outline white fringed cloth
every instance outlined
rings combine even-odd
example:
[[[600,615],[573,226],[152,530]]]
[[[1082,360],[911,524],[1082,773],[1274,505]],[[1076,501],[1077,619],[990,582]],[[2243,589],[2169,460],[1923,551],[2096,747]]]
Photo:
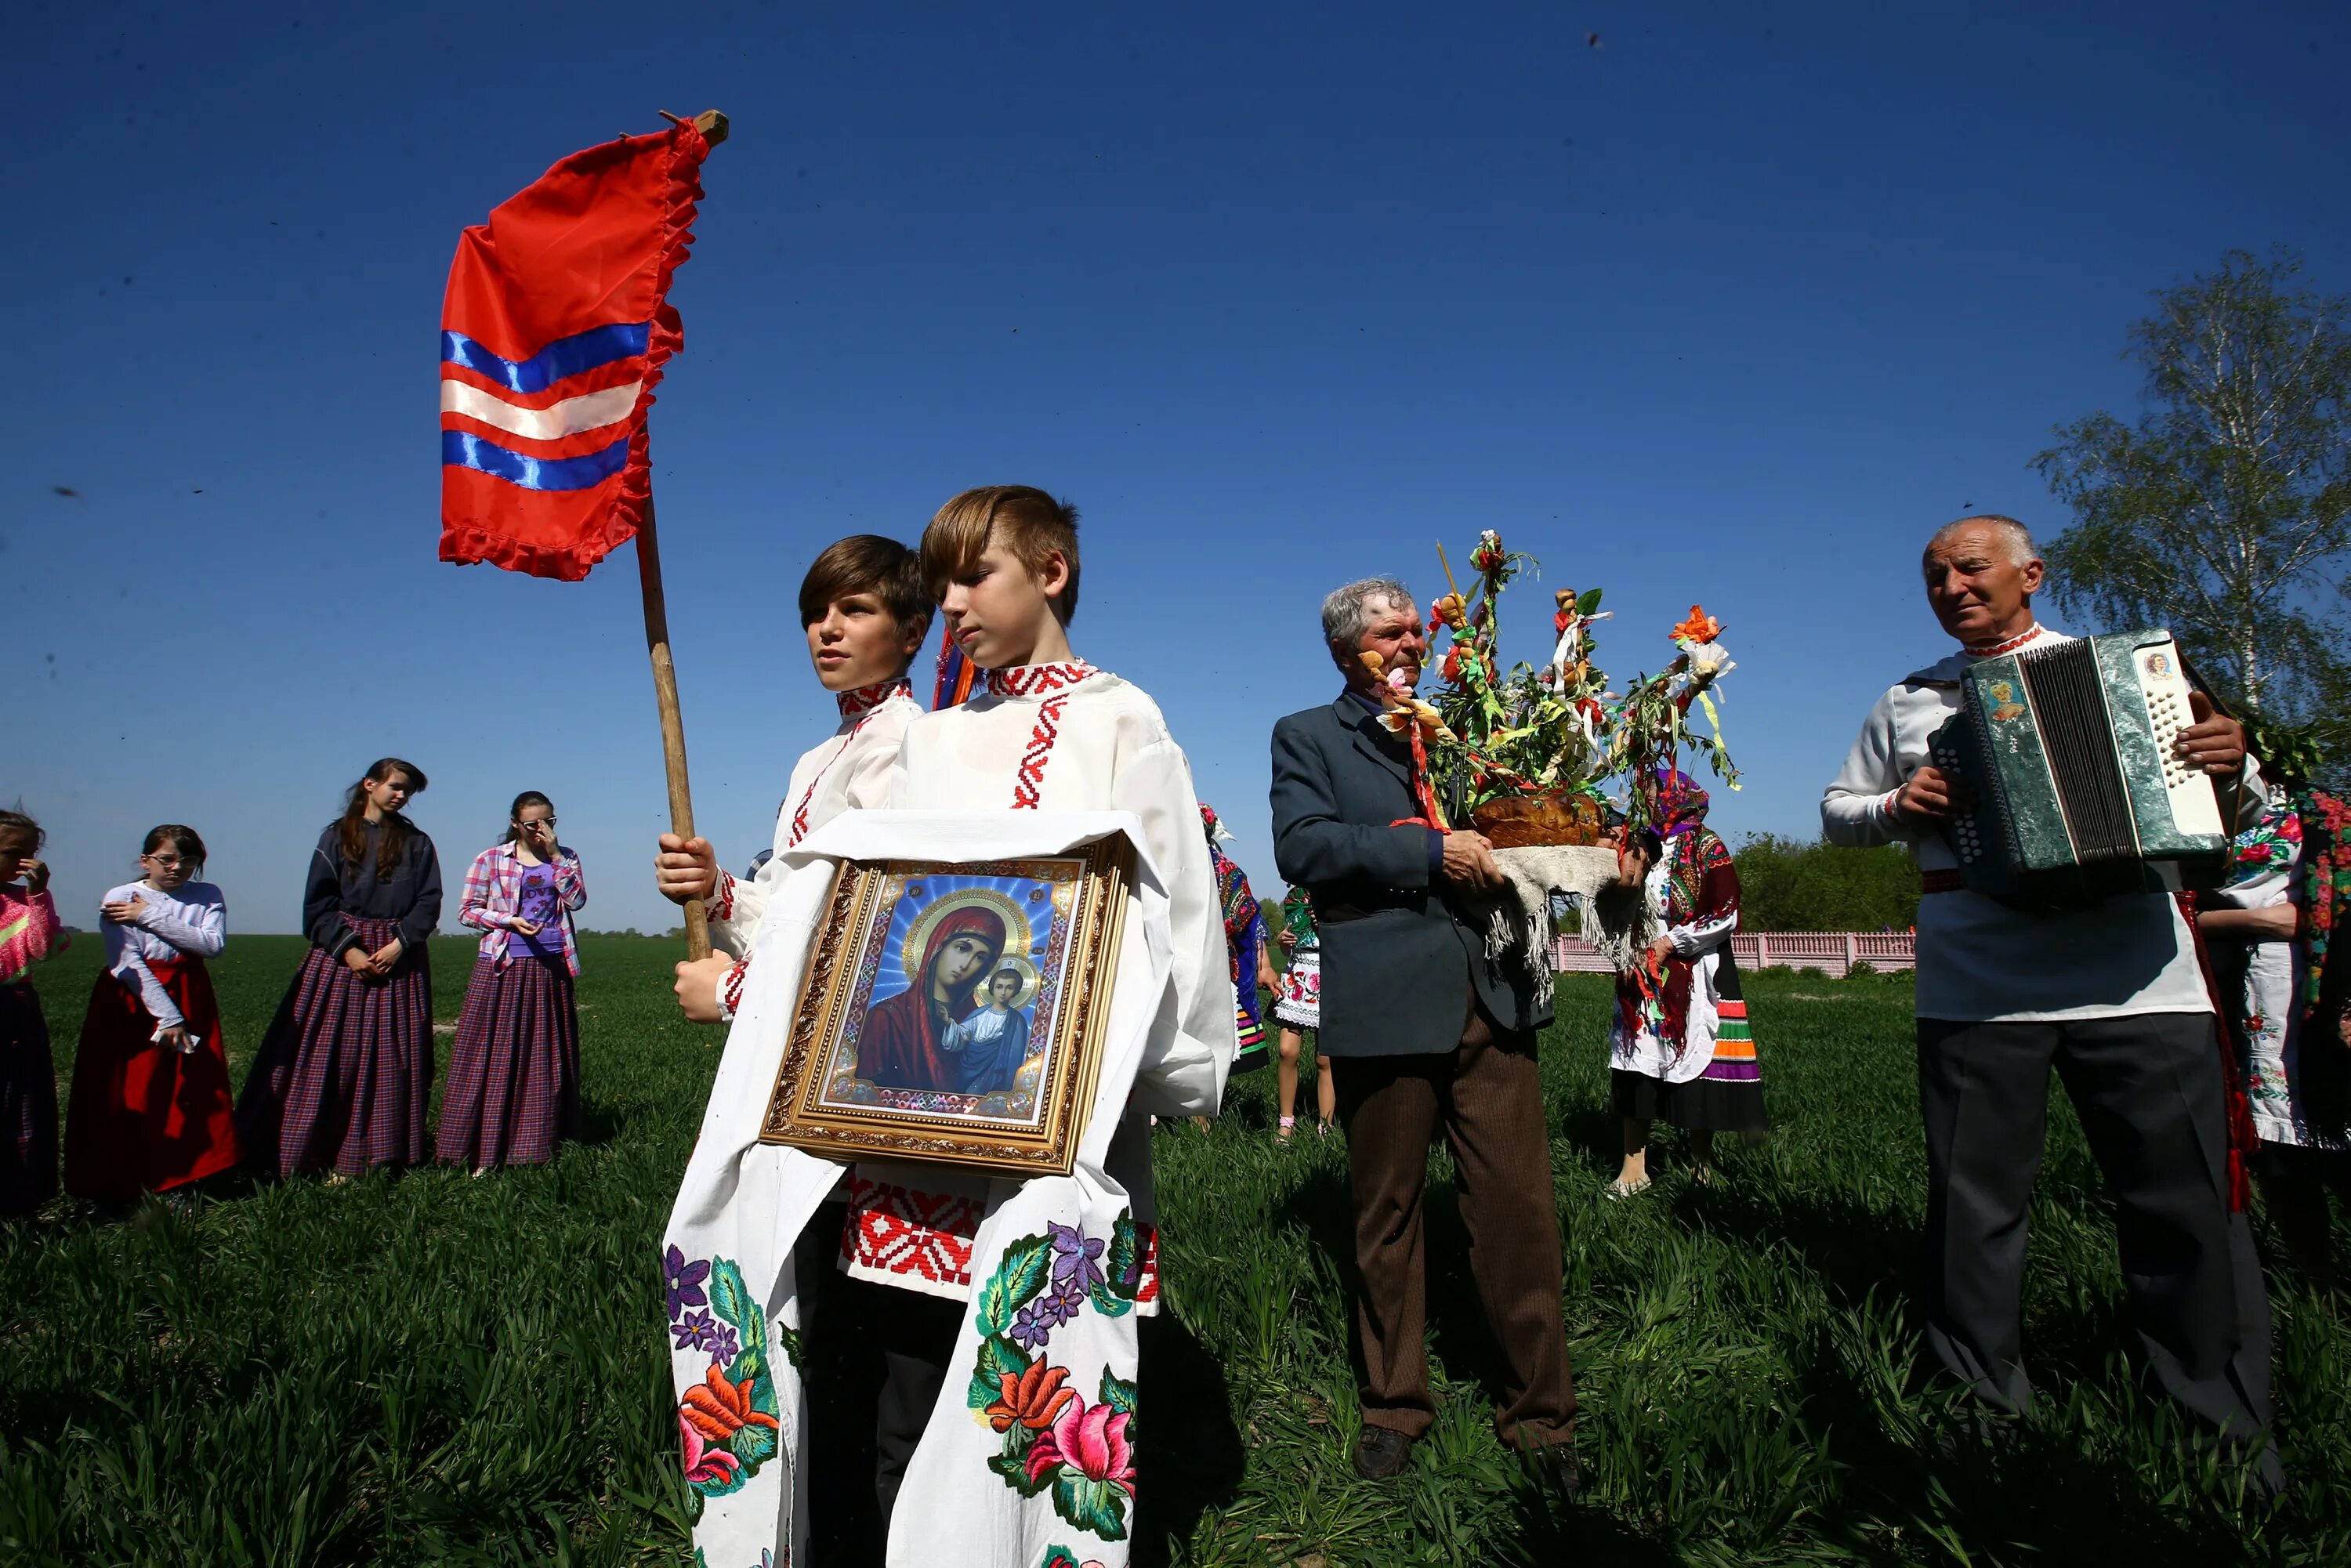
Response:
[[[1551,902],[1554,893],[1577,896],[1583,914],[1583,934],[1619,972],[1630,972],[1660,932],[1659,916],[1646,887],[1622,887],[1616,852],[1607,845],[1535,847],[1495,850],[1493,858],[1509,881],[1507,888],[1476,901],[1486,916],[1488,955],[1514,964],[1530,979],[1537,1005],[1548,1004],[1553,993]]]

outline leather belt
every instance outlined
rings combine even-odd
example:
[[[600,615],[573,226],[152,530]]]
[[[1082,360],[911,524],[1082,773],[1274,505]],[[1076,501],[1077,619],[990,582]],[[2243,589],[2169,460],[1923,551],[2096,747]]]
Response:
[[[1956,869],[1924,870],[1920,875],[1920,890],[1923,894],[1929,894],[1966,891],[1967,884],[1963,873]]]
[[[1316,898],[1313,904],[1315,916],[1319,924],[1328,925],[1364,919],[1381,912],[1396,909],[1416,911],[1426,908],[1426,894],[1405,894],[1384,902],[1360,903]]]

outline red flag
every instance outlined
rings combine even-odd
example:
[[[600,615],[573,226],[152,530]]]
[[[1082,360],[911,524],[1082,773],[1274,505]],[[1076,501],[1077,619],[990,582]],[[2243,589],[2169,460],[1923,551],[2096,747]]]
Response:
[[[682,322],[665,294],[692,242],[706,138],[689,121],[655,135],[627,137],[573,154],[462,234],[446,287],[442,333],[443,559],[574,580],[635,532],[651,495],[646,416],[665,361],[682,346]]]

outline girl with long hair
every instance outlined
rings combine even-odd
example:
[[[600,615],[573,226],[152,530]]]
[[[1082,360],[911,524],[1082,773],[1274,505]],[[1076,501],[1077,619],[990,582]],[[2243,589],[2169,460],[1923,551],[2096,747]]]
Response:
[[[427,785],[423,770],[397,758],[383,758],[350,789],[344,811],[320,836],[306,880],[303,919],[313,946],[275,1018],[244,1088],[237,1112],[238,1131],[248,1158],[266,1170],[330,1173],[339,1180],[379,1166],[397,1169],[425,1161],[427,1106],[434,1072],[427,941],[438,922],[444,892],[433,841],[402,814],[402,808]]]
[[[45,1018],[28,976],[32,964],[66,948],[68,939],[48,891],[50,869],[37,857],[45,838],[37,823],[19,811],[0,810],[0,1218],[32,1214],[57,1191],[57,1109],[53,1061]]]
[[[484,933],[454,1038],[437,1135],[437,1160],[445,1165],[470,1166],[477,1176],[496,1166],[549,1163],[562,1138],[578,1136],[580,1122],[580,1049],[574,981],[580,968],[571,915],[587,902],[580,857],[557,841],[555,813],[547,795],[531,789],[515,797],[506,838],[474,858],[461,900],[459,924]]]
[[[235,1166],[240,1157],[220,1015],[205,964],[225,947],[225,904],[217,886],[196,879],[207,860],[201,836],[184,824],[162,824],[147,833],[138,862],[142,879],[110,889],[100,904],[107,965],[96,977],[77,1053],[65,1142],[65,1186],[77,1196],[108,1204],[129,1204],[145,1192],[169,1192]]]

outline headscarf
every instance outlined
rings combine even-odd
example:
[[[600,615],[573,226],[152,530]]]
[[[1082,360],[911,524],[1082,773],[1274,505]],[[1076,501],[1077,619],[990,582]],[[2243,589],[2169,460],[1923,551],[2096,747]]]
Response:
[[[1661,767],[1653,790],[1657,829],[1662,839],[1669,841],[1703,827],[1710,800],[1707,792],[1679,769]]]
[[[1233,836],[1223,826],[1213,809],[1204,802],[1198,804],[1218,890],[1220,910],[1227,936],[1232,977],[1241,1009],[1254,1020],[1259,954],[1266,938],[1261,911],[1241,868],[1222,852],[1217,841]]]
[[[958,1019],[968,1012],[973,992],[992,973],[1003,953],[1006,938],[1006,925],[1000,915],[984,905],[975,904],[958,908],[943,916],[930,935],[914,983],[925,1001],[926,1016],[932,967],[946,945],[957,936],[978,935],[989,942],[993,949],[988,963],[981,967],[970,988],[951,1001],[950,1011]]]

